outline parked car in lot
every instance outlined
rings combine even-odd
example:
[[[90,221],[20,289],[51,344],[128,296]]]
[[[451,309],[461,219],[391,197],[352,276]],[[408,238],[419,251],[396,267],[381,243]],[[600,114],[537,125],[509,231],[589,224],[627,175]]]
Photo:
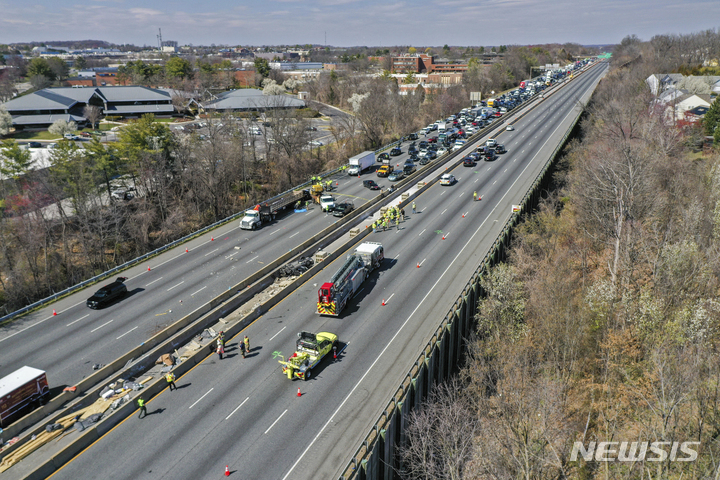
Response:
[[[453,185],[456,181],[454,175],[450,174],[443,174],[440,180],[440,185],[447,186]]]
[[[402,154],[402,150],[398,147],[393,147],[395,148],[391,149],[389,155],[392,156],[398,156]]]
[[[29,142],[28,145],[29,148],[42,148],[42,144],[38,142],[36,142],[32,141],[34,142]]]
[[[342,217],[350,213],[354,209],[354,205],[348,202],[344,202],[335,206],[333,210],[332,215],[338,217]]]
[[[378,161],[376,162],[381,162],[384,160],[390,160],[390,157],[388,153],[384,152],[379,154],[376,160]]]
[[[108,305],[117,299],[124,297],[127,293],[127,288],[124,283],[127,277],[118,277],[115,282],[104,286],[98,290],[95,294],[86,301],[87,306],[92,309],[98,309]]]
[[[388,180],[391,181],[398,181],[404,178],[404,175],[403,170],[395,170],[388,176]]]
[[[367,188],[371,190],[378,190],[381,188],[380,187],[375,181],[371,180],[364,180],[363,183],[363,187]]]

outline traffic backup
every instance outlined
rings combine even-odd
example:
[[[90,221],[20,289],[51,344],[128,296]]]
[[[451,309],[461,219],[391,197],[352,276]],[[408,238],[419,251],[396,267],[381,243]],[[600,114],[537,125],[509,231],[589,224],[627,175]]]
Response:
[[[382,244],[375,242],[364,242],[357,247],[353,254],[348,256],[344,264],[331,278],[330,282],[324,283],[318,291],[317,313],[323,315],[338,316],[352,296],[356,293],[371,271],[379,267],[384,257],[384,250]]]

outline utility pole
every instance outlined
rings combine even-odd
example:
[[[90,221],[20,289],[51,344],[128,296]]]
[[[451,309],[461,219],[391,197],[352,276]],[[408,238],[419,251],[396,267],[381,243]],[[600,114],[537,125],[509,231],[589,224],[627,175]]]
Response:
[[[159,51],[162,52],[162,39],[161,30],[159,27],[159,34],[157,35]]]

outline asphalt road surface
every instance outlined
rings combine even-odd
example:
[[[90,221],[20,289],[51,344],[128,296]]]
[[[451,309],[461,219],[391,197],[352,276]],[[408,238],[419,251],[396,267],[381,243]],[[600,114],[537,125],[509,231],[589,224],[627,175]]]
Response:
[[[577,101],[587,99],[605,70],[604,65],[584,74],[544,101],[542,106],[518,121],[514,132],[503,132],[499,137],[509,151],[494,162],[479,162],[475,168],[458,167],[453,170],[458,182],[452,186],[433,185],[416,200],[419,212],[389,231],[372,234],[367,240],[383,243],[387,260],[370,277],[339,318],[315,315],[316,289],[336,271],[342,260],[334,262],[242,332],[251,339],[252,354],[244,360],[233,347],[239,338],[229,339],[228,357],[220,361],[213,354],[177,381],[178,391],[163,391],[148,404],[149,416],[141,420],[132,415],[54,475],[54,479],[82,479],[92,472],[112,472],[113,478],[144,479],[219,478],[228,464],[235,478],[282,479],[336,479],[469,278],[488,251],[511,212],[511,205],[519,202],[578,113]],[[337,360],[327,359],[315,371],[311,381],[288,380],[282,373],[276,357],[287,357],[294,349],[297,331],[334,332],[347,345]],[[482,195],[482,201],[472,202],[474,190]]]
[[[93,366],[107,364],[148,339],[161,330],[194,310],[339,219],[321,212],[316,204],[310,211],[301,213],[290,211],[258,231],[241,230],[237,220],[117,275],[127,277],[128,297],[100,310],[90,310],[84,303],[98,288],[114,279],[89,287],[0,328],[0,378],[26,365],[45,370],[51,387],[62,387],[75,384],[93,372]],[[339,174],[332,178],[338,189],[333,192],[338,201],[352,201],[357,208],[379,193],[362,187],[362,179],[373,179],[384,188],[390,187],[390,181],[375,176],[374,171],[364,173],[360,178]],[[403,164],[408,155],[406,146],[401,156],[393,157],[393,162]]]

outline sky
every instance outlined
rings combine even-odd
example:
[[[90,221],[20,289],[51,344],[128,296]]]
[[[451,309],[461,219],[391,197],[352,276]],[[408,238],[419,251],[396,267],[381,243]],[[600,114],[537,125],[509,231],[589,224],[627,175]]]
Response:
[[[175,0],[162,2],[135,0],[86,0],[81,4],[56,0],[0,1],[0,43],[64,40],[103,40],[117,44],[157,45],[158,28],[162,29],[162,39],[178,41],[180,45],[274,45],[315,44],[337,46],[478,46],[577,43],[586,45],[619,43],[625,35],[634,34],[644,41],[655,35],[691,33],[720,27],[720,0],[410,0],[406,1],[346,0]]]

